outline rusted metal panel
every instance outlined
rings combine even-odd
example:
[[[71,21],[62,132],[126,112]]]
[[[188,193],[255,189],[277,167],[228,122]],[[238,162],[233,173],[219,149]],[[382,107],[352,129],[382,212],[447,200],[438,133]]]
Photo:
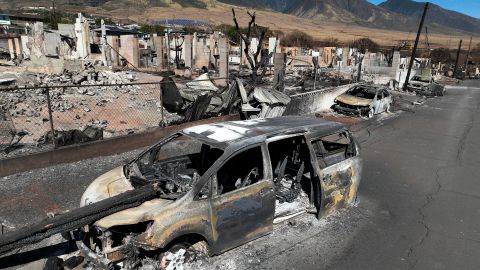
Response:
[[[339,208],[352,204],[356,198],[357,191],[360,181],[362,170],[362,160],[358,157],[353,157],[346,160],[326,168],[321,169],[319,177],[321,181],[323,194],[322,213],[322,217],[330,214]]]
[[[265,180],[238,190],[236,190],[216,198],[212,199],[212,211],[215,218],[212,224],[216,233],[215,244],[213,248],[216,253],[222,252],[252,240],[273,231],[273,221],[275,209],[275,195],[273,182],[269,180]]]
[[[359,184],[361,179],[363,164],[363,160],[360,155],[359,150],[359,145],[350,133],[348,136],[350,145],[353,149],[353,156],[347,157],[343,160],[331,165],[325,163],[320,153],[316,153],[312,143],[321,139],[319,134],[310,133],[307,137],[307,143],[310,150],[310,154],[314,169],[314,175],[311,177],[314,190],[314,202],[318,211],[317,216],[318,218],[326,216],[330,214],[339,208],[353,204],[356,198]],[[327,135],[323,135],[326,140],[341,142],[346,143],[345,138],[338,138],[334,141],[335,134],[340,134],[347,132],[346,130],[338,130],[336,133]]]

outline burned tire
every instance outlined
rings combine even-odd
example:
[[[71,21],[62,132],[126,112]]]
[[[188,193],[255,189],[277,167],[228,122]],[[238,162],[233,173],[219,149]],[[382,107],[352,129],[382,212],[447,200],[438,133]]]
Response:
[[[374,114],[374,108],[373,108],[369,110],[367,114],[367,118],[369,119],[373,118]]]
[[[207,241],[201,240],[195,241],[191,239],[181,239],[176,242],[164,252],[160,253],[159,260],[161,269],[165,269],[173,262],[175,265],[182,264],[186,261],[193,261],[201,255],[210,256],[210,251]]]
[[[385,109],[386,114],[387,113],[390,113],[392,103],[388,103]]]
[[[206,256],[210,256],[210,250],[209,246],[207,242],[203,240],[201,240],[191,246],[192,249],[199,252],[203,253]]]

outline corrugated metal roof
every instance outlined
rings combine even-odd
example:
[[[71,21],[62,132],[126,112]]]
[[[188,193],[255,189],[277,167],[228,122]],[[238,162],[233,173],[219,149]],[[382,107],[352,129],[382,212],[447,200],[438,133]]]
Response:
[[[290,97],[286,94],[272,89],[259,88],[255,88],[254,91],[254,97],[257,101],[261,103],[274,104],[281,104],[286,105],[291,101]]]

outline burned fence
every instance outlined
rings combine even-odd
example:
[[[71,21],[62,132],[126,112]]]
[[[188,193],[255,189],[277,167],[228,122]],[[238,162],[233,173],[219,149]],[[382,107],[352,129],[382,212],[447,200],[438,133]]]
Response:
[[[143,131],[153,127],[157,127],[169,117],[175,118],[163,110],[161,99],[161,87],[159,83],[138,83],[132,84],[57,86],[30,87],[0,90],[1,109],[2,115],[2,150],[8,156],[11,152],[24,153],[85,142]]]
[[[225,100],[221,93],[228,95],[233,91],[227,88],[222,91],[215,92],[214,86],[208,78],[192,82],[195,89],[185,90],[181,96],[177,85],[183,86],[181,82],[167,78],[160,82],[150,83],[139,83],[87,85],[46,86],[0,89],[1,135],[1,158],[17,156],[54,148],[146,131],[153,128],[197,120],[211,116],[223,115],[228,113],[223,106]],[[216,99],[219,106],[208,109]],[[209,99],[205,106],[205,99]],[[190,82],[183,85],[189,86]]]

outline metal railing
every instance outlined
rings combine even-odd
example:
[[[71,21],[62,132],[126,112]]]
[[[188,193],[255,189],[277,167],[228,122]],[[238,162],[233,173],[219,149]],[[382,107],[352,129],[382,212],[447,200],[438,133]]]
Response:
[[[181,116],[167,112],[164,108],[163,103],[162,84],[167,84],[172,82],[167,80],[158,82],[111,84],[61,85],[54,85],[0,88],[0,159],[19,155],[23,155],[40,151],[102,139],[142,132],[162,126],[183,121]],[[182,84],[193,81],[175,79],[176,83]],[[214,77],[212,80],[227,79]],[[211,80],[196,80],[198,82]]]
[[[1,158],[56,148],[69,145],[145,131],[166,123],[167,113],[162,105],[162,97],[161,82],[154,83],[140,83],[97,85],[73,85],[5,88],[0,90],[0,144]]]

